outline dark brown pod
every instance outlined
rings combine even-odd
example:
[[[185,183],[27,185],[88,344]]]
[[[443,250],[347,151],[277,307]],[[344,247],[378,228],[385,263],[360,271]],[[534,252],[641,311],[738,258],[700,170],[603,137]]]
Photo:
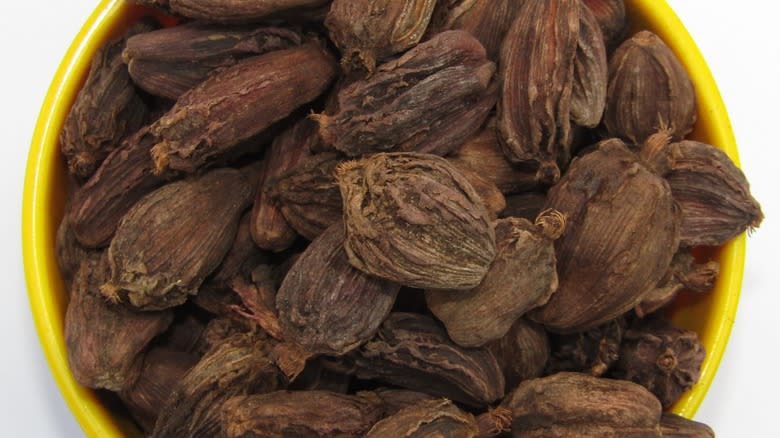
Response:
[[[532,221],[542,212],[547,201],[547,194],[539,192],[528,192],[505,196],[507,206],[500,216],[505,218],[512,217],[523,218]]]
[[[552,208],[564,214],[568,224],[562,237],[556,241],[556,248],[559,288],[546,305],[529,313],[531,319],[542,323],[551,331],[569,333],[588,330],[615,318],[631,309],[642,300],[644,294],[659,283],[679,246],[679,213],[672,197],[670,187],[664,180],[647,169],[620,140],[612,139],[600,143],[595,150],[573,161],[567,173],[558,184],[549,190],[546,208]]]
[[[302,36],[293,30],[277,27],[224,27],[195,22],[158,30],[135,36],[128,40],[122,56],[134,83],[151,94],[174,100],[207,78],[212,71],[233,65],[243,58],[259,55],[276,50],[285,49],[302,44]]]
[[[369,74],[374,72],[377,61],[383,61],[416,45],[424,35],[436,4],[436,0],[333,0],[325,22],[331,40],[336,44],[342,53],[342,64],[346,70],[366,70]]]
[[[628,24],[624,0],[582,0],[584,5],[588,7],[597,21],[604,39],[607,48],[614,48],[619,44],[627,30]]]
[[[150,20],[141,20],[134,25],[121,37],[98,49],[94,56],[86,81],[80,90],[63,126],[60,136],[60,146],[71,174],[84,179],[92,175],[101,163],[120,143],[123,138],[135,132],[146,123],[149,111],[146,105],[134,87],[121,55],[128,37],[153,30],[157,26]]]
[[[663,412],[660,425],[663,438],[715,438],[714,432],[708,425],[687,419],[675,414]]]
[[[554,238],[561,235],[566,221],[561,216],[557,228],[550,229],[547,235],[546,230],[524,219],[510,218],[498,220],[494,224],[496,239],[497,254],[482,282],[475,289],[460,292],[448,290],[426,291],[426,301],[431,312],[443,322],[451,339],[463,347],[476,347],[504,336],[517,319],[531,309],[546,303],[557,288],[558,284],[555,262]],[[554,215],[558,212],[549,212],[544,214]]]
[[[759,203],[752,197],[747,180],[742,172],[724,152],[710,145],[693,141],[683,141],[669,146],[668,152],[669,162],[669,170],[665,176],[671,187],[673,196],[682,211],[681,244],[688,246],[716,246],[721,245],[747,230],[758,227],[764,218]]]
[[[461,169],[469,169],[495,184],[504,195],[534,190],[539,186],[535,167],[511,165],[501,150],[495,123],[495,119],[491,119],[483,130],[466,141],[461,148],[454,152],[448,159],[452,164]],[[535,213],[531,219],[536,217]]]
[[[211,349],[181,380],[179,384],[164,404],[159,407],[160,413],[151,436],[155,438],[172,437],[191,437],[222,436],[224,432],[221,427],[220,412],[223,405],[233,397],[250,394],[259,394],[277,390],[287,384],[281,372],[268,358],[267,340],[252,333],[238,333],[225,338]]]
[[[571,119],[577,126],[592,128],[597,126],[601,121],[606,104],[608,69],[606,51],[604,40],[597,21],[590,9],[583,4],[580,4],[580,16],[579,33],[576,54],[574,58],[574,74],[572,87],[571,108]]]
[[[463,411],[446,398],[433,400],[423,401],[413,404],[386,418],[376,423],[364,437],[369,438],[379,438],[394,437],[415,438],[434,437],[438,436],[452,438],[473,438],[478,430],[474,417],[470,414]]]
[[[693,85],[685,69],[668,46],[656,35],[648,31],[641,31],[620,45],[609,60],[609,79],[606,110],[604,116],[604,124],[610,136],[619,137],[633,144],[640,145],[650,136],[658,131],[667,130],[674,140],[680,140],[691,131],[696,120],[696,101]]]
[[[241,214],[251,201],[251,189],[239,171],[229,169],[218,169],[202,176],[169,184],[148,195],[136,204],[122,220],[108,250],[111,273],[111,279],[101,287],[101,292],[112,301],[124,301],[136,308],[147,310],[158,310],[182,304],[190,295],[194,295],[206,277],[218,267],[234,240]]]
[[[664,407],[669,407],[688,389],[699,380],[700,368],[706,354],[703,346],[695,332],[676,327],[672,323],[662,319],[648,319],[639,322],[625,333],[623,343],[620,350],[620,357],[612,374],[613,377],[633,381],[649,389],[661,402]]]
[[[273,200],[270,191],[276,178],[294,168],[309,157],[312,145],[318,142],[317,125],[313,120],[307,118],[298,122],[275,138],[265,156],[265,170],[264,177],[256,192],[255,201],[252,211],[251,235],[256,244],[261,248],[278,252],[286,249],[292,245],[297,237],[297,233],[288,223],[277,202]]]
[[[138,379],[133,386],[126,389],[118,394],[133,417],[147,433],[151,433],[160,412],[160,408],[170,396],[186,373],[198,362],[198,356],[188,353],[161,348],[153,348],[143,356],[143,366]]]
[[[314,9],[328,2],[330,0],[254,0],[250,1],[240,0],[139,0],[147,4],[151,2],[158,6],[162,6],[181,16],[206,22],[226,24],[236,24],[255,23],[264,19],[283,14],[290,14]]]
[[[93,388],[103,388],[116,391],[132,386],[140,375],[142,363],[141,354],[153,338],[166,330],[173,320],[173,314],[169,312],[146,312],[140,313],[108,302],[99,293],[100,284],[109,276],[108,262],[104,254],[95,254],[83,260],[72,284],[70,300],[64,319],[64,336],[68,354],[68,362],[74,378],[82,385]]]
[[[350,358],[356,365],[358,378],[376,379],[405,388],[447,398],[475,407],[484,407],[502,397],[504,393],[504,380],[502,372],[492,354],[487,349],[465,349],[450,341],[444,329],[431,318],[423,315],[404,313],[392,313],[384,322],[376,337],[351,354]]]
[[[340,222],[333,225],[315,240],[311,244],[297,260],[284,279],[276,297],[276,306],[284,336],[312,354],[324,354],[341,355],[357,347],[374,336],[380,325],[390,312],[400,286],[392,282],[369,276],[350,265],[344,247],[344,225]]]
[[[511,25],[519,8],[527,0],[438,0],[428,31],[430,35],[448,30],[464,30],[476,37],[485,48],[489,58],[494,61],[498,61],[499,52],[504,37]]]
[[[553,374],[563,371],[581,372],[596,377],[604,375],[615,363],[618,359],[624,333],[626,329],[626,323],[623,318],[619,318],[587,331],[565,335],[553,334],[549,336],[551,349],[550,356],[545,369],[545,374]]]
[[[396,153],[392,154],[377,154],[359,161],[347,162],[338,167],[337,176],[343,200],[345,224],[347,232],[345,247],[351,264],[366,273],[391,280],[410,287],[437,289],[470,289],[480,284],[496,254],[495,235],[486,210],[481,199],[461,173],[444,159],[430,154]]]
[[[158,173],[168,168],[189,172],[193,172],[208,162],[228,152],[235,146],[259,133],[285,117],[302,105],[313,100],[324,92],[336,75],[337,67],[329,54],[316,43],[312,42],[294,48],[276,51],[242,60],[232,66],[219,71],[180,97],[172,109],[151,126],[150,130],[158,139],[151,152]]]
[[[279,176],[268,181],[268,192],[273,200],[277,203],[287,222],[297,233],[309,240],[313,240],[333,224],[342,219],[342,202],[335,174],[336,167],[344,161],[343,157],[335,153],[322,153],[308,157],[293,168]]]
[[[489,342],[485,347],[493,354],[502,370],[506,381],[506,391],[508,392],[515,388],[521,381],[541,376],[550,355],[550,347],[548,337],[542,326],[520,318],[513,325],[507,333],[499,339]]]
[[[454,150],[481,127],[495,103],[496,95],[492,80],[496,66],[487,59],[484,49],[476,39],[464,31],[448,31],[440,34],[410,50],[398,59],[379,66],[375,74],[369,79],[356,81],[344,87],[338,95],[338,113],[316,115],[323,142],[350,156],[357,156],[374,152],[409,151],[446,155]]]
[[[661,414],[661,407],[657,399],[643,387],[629,382],[594,377],[583,374],[563,372],[552,376],[523,382],[509,397],[508,406],[513,412],[512,437],[603,437],[607,436],[661,437],[659,425]]]
[[[266,394],[236,397],[228,401],[222,409],[222,431],[227,438],[251,437],[280,437],[285,436],[316,437],[361,437],[382,417],[382,404],[378,399],[332,393],[325,391],[277,391]]]

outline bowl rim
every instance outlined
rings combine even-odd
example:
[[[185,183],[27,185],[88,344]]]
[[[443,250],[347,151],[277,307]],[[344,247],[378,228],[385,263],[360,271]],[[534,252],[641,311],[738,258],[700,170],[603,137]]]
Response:
[[[74,380],[69,369],[63,331],[64,314],[60,311],[68,298],[49,293],[53,288],[62,287],[61,279],[49,274],[58,271],[54,236],[50,233],[59,217],[50,210],[54,197],[51,176],[62,163],[57,157],[59,132],[69,109],[68,103],[73,101],[79,84],[89,67],[92,54],[132,6],[122,0],[101,0],[74,39],[57,70],[43,103],[34,131],[26,168],[22,210],[22,244],[24,267],[31,309],[41,345],[52,373],[63,397],[86,434],[95,437],[123,437],[129,427],[112,415],[92,390],[82,387]],[[693,40],[666,0],[626,0],[627,6],[658,34],[674,51],[694,80],[700,115],[698,125],[702,123],[701,114],[706,114],[706,131],[711,143],[723,150],[739,166],[739,160],[734,135],[725,106],[708,66]],[[744,233],[721,248],[722,269],[717,288],[722,289],[712,306],[717,318],[710,318],[705,324],[713,345],[709,350],[701,371],[700,381],[673,407],[672,411],[691,419],[696,412],[713,380],[727,345],[737,310],[744,268],[746,240]]]

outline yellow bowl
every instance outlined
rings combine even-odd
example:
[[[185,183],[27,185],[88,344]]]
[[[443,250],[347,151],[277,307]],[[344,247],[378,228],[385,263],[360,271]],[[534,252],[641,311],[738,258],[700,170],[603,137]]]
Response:
[[[122,0],[102,0],[76,37],[64,58],[46,96],[35,130],[28,160],[23,201],[23,250],[26,276],[33,315],[43,348],[54,376],[68,404],[88,436],[97,437],[135,436],[139,433],[129,420],[110,411],[92,390],[81,387],[73,378],[69,369],[63,334],[63,321],[67,303],[67,294],[57,265],[54,248],[57,226],[63,214],[66,185],[66,176],[58,145],[58,136],[68,111],[88,71],[92,55],[103,44],[123,31],[144,12],[143,8],[127,4]],[[713,380],[728,340],[735,315],[742,281],[746,237],[741,236],[713,254],[721,262],[721,275],[712,293],[696,297],[685,296],[672,313],[677,323],[698,333],[707,351],[700,380],[673,408],[674,412],[690,418],[694,415]],[[625,0],[635,29],[652,29],[672,48],[690,73],[696,88],[698,103],[698,122],[691,138],[718,146],[738,163],[735,140],[726,110],[710,71],[691,37],[670,7],[662,0]]]

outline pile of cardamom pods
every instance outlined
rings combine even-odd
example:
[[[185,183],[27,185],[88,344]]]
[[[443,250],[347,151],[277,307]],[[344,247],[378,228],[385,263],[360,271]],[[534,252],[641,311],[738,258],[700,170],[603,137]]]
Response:
[[[709,427],[665,412],[697,381],[706,353],[696,333],[674,325],[665,315],[677,296],[707,293],[718,280],[719,265],[709,250],[760,224],[763,215],[741,170],[717,147],[688,139],[697,119],[695,85],[666,43],[649,31],[630,31],[623,0],[134,0],[133,11],[146,16],[99,50],[60,134],[60,147],[69,172],[68,202],[57,236],[57,255],[70,298],[64,328],[71,371],[80,385],[110,391],[140,428],[151,437],[424,437],[714,436]]]

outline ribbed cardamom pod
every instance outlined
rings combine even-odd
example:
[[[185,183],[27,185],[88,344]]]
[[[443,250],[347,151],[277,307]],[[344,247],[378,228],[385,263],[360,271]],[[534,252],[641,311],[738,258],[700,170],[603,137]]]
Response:
[[[327,152],[310,156],[304,159],[291,169],[275,178],[268,179],[266,188],[270,196],[278,205],[288,224],[299,234],[309,240],[313,240],[333,224],[339,221],[343,217],[341,196],[335,174],[336,167],[344,161],[344,156],[331,152]]]
[[[151,94],[174,100],[207,78],[212,71],[233,65],[243,58],[259,55],[276,50],[285,49],[302,44],[302,36],[293,30],[279,27],[225,27],[194,22],[137,35],[128,40],[122,56],[134,83]]]
[[[251,233],[255,242],[259,247],[277,252],[288,248],[293,244],[298,235],[286,220],[282,211],[269,192],[275,179],[294,168],[309,157],[311,146],[318,141],[317,125],[312,119],[303,119],[276,137],[265,155],[265,170],[264,177],[257,191],[252,211]]]
[[[541,376],[550,355],[550,347],[547,333],[541,325],[519,318],[504,336],[488,343],[485,347],[492,352],[503,372],[506,383],[506,393],[517,387],[520,382]]]
[[[485,51],[479,42],[465,31],[446,31],[413,48],[397,59],[380,66],[371,78],[357,81],[345,86],[338,94],[337,113],[314,116],[320,125],[320,134],[323,142],[350,156],[357,156],[374,152],[409,151],[446,155],[456,149],[481,127],[495,103],[497,87],[492,82],[496,66],[487,59]]]
[[[196,20],[213,23],[236,24],[255,23],[280,14],[290,14],[316,8],[328,2],[330,0],[253,0],[249,1],[243,0],[131,0],[137,3],[163,8],[177,15]]]
[[[497,61],[504,36],[510,27],[519,8],[527,0],[438,0],[428,31],[430,35],[448,30],[465,30],[477,38],[485,48],[489,59]]]
[[[136,312],[119,305],[109,303],[99,292],[100,285],[110,274],[107,260],[104,254],[94,254],[83,260],[75,276],[71,289],[70,299],[64,319],[64,334],[70,369],[76,380],[82,385],[93,388],[103,388],[115,391],[120,391],[133,385],[140,375],[142,364],[142,352],[154,337],[166,330],[173,320],[173,315],[170,311],[160,312]]]
[[[683,141],[669,146],[668,153],[669,169],[665,176],[672,190],[673,197],[680,207],[682,213],[681,236],[681,244],[687,246],[717,246],[725,243],[745,231],[758,227],[763,219],[761,207],[751,194],[748,182],[743,173],[724,152],[710,145],[694,141]]]
[[[447,336],[446,331],[431,318],[423,315],[407,313],[392,313],[383,323],[376,337],[348,356],[355,364],[358,378],[375,379],[405,388],[447,398],[475,407],[484,407],[504,396],[504,379],[500,368],[492,354],[486,349],[465,349],[452,342]]]
[[[545,369],[545,374],[553,374],[563,371],[581,372],[597,377],[604,375],[618,361],[620,349],[627,323],[624,318],[618,318],[595,328],[582,332],[563,335],[551,333],[549,337],[551,349],[550,356]]]
[[[314,41],[294,48],[276,51],[242,60],[230,67],[219,71],[180,97],[172,109],[151,126],[150,130],[158,139],[151,152],[158,173],[169,168],[189,172],[193,172],[215,158],[227,153],[235,146],[270,127],[274,123],[282,119],[304,104],[313,100],[327,89],[337,72],[337,67],[331,56]]]
[[[400,286],[394,283],[367,275],[350,265],[344,247],[344,225],[339,221],[314,240],[298,259],[287,274],[276,296],[276,306],[285,338],[298,344],[310,353],[340,355],[352,350],[373,337],[382,322],[389,314]]]
[[[438,436],[452,438],[473,438],[478,431],[474,416],[463,411],[446,398],[433,400],[423,401],[408,406],[395,414],[376,423],[364,437],[369,438],[382,438],[391,437],[418,438]]]
[[[598,22],[588,7],[580,4],[580,14],[579,33],[576,54],[574,58],[574,81],[572,85],[571,119],[577,126],[592,128],[597,126],[601,121],[605,109],[607,94],[608,66],[604,41]]]
[[[618,361],[611,377],[632,381],[643,386],[653,393],[665,408],[671,406],[681,395],[698,381],[700,374],[700,368],[706,354],[703,346],[695,332],[677,327],[667,320],[656,318],[639,321],[625,333]]]
[[[661,407],[657,399],[646,389],[631,382],[592,377],[584,374],[563,372],[552,376],[523,382],[509,397],[509,405],[513,414],[512,433],[513,437],[585,437],[626,436],[661,437],[659,423],[661,416]]]
[[[223,405],[229,400],[235,397],[250,394],[259,394],[274,391],[284,387],[286,380],[276,365],[269,360],[267,339],[252,333],[237,333],[220,340],[181,380],[164,405],[159,406],[160,413],[151,436],[155,438],[172,437],[189,437],[224,436],[220,416]]]
[[[582,0],[593,14],[597,21],[603,35],[606,47],[611,48],[616,47],[624,36],[628,28],[628,24],[624,0]]]
[[[377,62],[383,61],[416,45],[424,35],[436,4],[436,0],[333,0],[325,22],[331,39],[338,47],[342,54],[342,66],[347,70],[365,70],[370,74],[374,72]]]
[[[227,438],[300,436],[301,437],[362,437],[382,416],[382,403],[378,398],[346,395],[323,391],[278,391],[265,394],[236,397],[228,401],[222,409],[222,431]]]
[[[191,295],[196,294],[204,279],[217,268],[233,243],[242,213],[251,203],[251,188],[240,172],[230,169],[218,169],[201,176],[169,184],[151,193],[140,201],[124,216],[108,249],[112,277],[100,290],[108,299],[125,301],[136,308],[147,310],[163,309],[181,304]]]
[[[710,427],[705,424],[690,420],[671,413],[663,412],[660,425],[663,438],[715,438],[715,433]]]
[[[642,145],[647,138],[658,131],[667,130],[674,140],[680,140],[690,133],[696,120],[696,102],[693,85],[685,69],[670,48],[656,35],[648,31],[642,31],[622,43],[610,58],[609,67],[609,80],[604,124],[610,136],[619,137],[636,145]]]
[[[430,154],[394,153],[390,154],[377,154],[358,161],[347,162],[339,166],[336,174],[343,200],[345,224],[347,232],[345,247],[351,264],[364,272],[411,287],[435,289],[471,289],[480,284],[496,254],[495,235],[486,210],[479,196],[461,173],[444,159]]]
[[[562,237],[555,242],[558,272],[559,288],[546,305],[530,312],[530,319],[543,323],[550,331],[568,333],[588,330],[615,318],[631,309],[641,301],[646,292],[656,286],[663,276],[679,246],[679,228],[680,216],[667,182],[649,170],[620,140],[613,139],[602,142],[591,152],[573,161],[567,173],[560,182],[549,190],[546,208],[552,208],[564,214],[568,224]]]
[[[504,336],[519,317],[531,309],[546,303],[557,287],[558,283],[555,262],[554,239],[561,235],[565,227],[565,218],[552,211],[540,216],[538,226],[524,219],[512,218],[498,220],[494,224],[496,239],[497,254],[487,274],[479,286],[469,291],[431,290],[425,292],[428,306],[433,314],[443,322],[451,339],[463,347],[476,347]],[[549,219],[555,220],[555,226],[545,229],[540,222]]]
[[[88,76],[67,116],[60,135],[60,147],[67,163],[69,172],[79,178],[85,179],[92,175],[104,159],[120,144],[121,140],[137,131],[147,121],[149,110],[134,86],[128,74],[127,66],[123,63],[121,54],[129,37],[153,30],[157,26],[150,20],[141,20],[132,26],[122,37],[103,46],[94,54]]]

